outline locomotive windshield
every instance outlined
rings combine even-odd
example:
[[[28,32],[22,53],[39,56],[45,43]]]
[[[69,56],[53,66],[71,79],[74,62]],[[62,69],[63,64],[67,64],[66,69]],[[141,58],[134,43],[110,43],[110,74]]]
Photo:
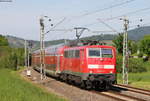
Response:
[[[99,57],[112,58],[113,57],[112,53],[112,49],[106,48],[89,48],[89,57],[97,57],[101,58]]]
[[[112,49],[108,49],[102,48],[101,51],[102,57],[112,58],[113,57],[112,53]]]

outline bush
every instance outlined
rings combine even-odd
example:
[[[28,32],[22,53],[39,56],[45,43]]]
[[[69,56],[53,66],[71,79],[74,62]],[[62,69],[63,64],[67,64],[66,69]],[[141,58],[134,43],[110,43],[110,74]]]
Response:
[[[147,70],[144,66],[144,64],[143,59],[139,58],[138,59],[132,58],[131,59],[130,57],[129,62],[128,68],[129,72],[135,73],[140,72],[146,72]]]
[[[143,53],[141,51],[138,55],[138,57],[143,57]]]
[[[117,58],[116,64],[116,68],[118,73],[121,73],[122,71],[122,55],[118,54],[120,55],[117,55],[117,56],[116,60]]]
[[[5,52],[0,51],[0,53],[6,53],[0,56],[0,68],[7,68],[11,69],[16,70],[18,65],[20,66],[21,64],[21,66],[24,65],[24,53],[23,49],[18,49],[8,48],[4,49],[3,47],[3,49]]]
[[[15,69],[16,70],[18,65],[23,65],[24,63],[24,49],[17,48],[13,48],[9,47],[8,41],[4,36],[0,35],[0,68],[8,68]]]
[[[138,59],[134,58],[129,58],[128,68],[128,72],[136,73],[140,72],[138,73],[142,72],[146,72],[147,70],[145,66],[144,68],[144,63],[142,58],[136,58]],[[117,57],[116,69],[117,67],[117,72],[120,73],[122,72],[122,57],[123,56],[119,55]]]

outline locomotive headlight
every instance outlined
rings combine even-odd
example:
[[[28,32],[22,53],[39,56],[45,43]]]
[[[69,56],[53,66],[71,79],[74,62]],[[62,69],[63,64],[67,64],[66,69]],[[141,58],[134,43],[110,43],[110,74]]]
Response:
[[[104,65],[104,68],[107,69],[114,69],[114,65]]]
[[[110,73],[113,73],[111,70]]]
[[[88,65],[88,68],[91,69],[95,69],[99,68],[99,65]]]
[[[90,72],[91,73],[93,73],[91,69]]]

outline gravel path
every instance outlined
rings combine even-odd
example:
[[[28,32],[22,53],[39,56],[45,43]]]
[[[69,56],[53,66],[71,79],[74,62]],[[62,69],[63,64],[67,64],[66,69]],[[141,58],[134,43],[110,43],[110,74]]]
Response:
[[[83,90],[77,87],[67,84],[63,82],[57,81],[56,79],[49,77],[45,77],[47,78],[41,81],[40,78],[40,74],[36,71],[32,69],[31,70],[31,74],[33,75],[29,76],[26,76],[26,70],[22,71],[20,74],[26,78],[27,78],[32,82],[36,84],[40,85],[45,88],[49,91],[65,98],[71,101],[114,101],[113,99],[105,97],[105,96],[93,93],[86,90]]]

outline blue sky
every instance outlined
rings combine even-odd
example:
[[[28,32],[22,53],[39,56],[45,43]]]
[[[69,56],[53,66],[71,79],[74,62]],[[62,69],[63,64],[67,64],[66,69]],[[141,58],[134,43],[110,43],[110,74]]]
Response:
[[[119,32],[122,32],[123,22],[118,19],[120,18],[118,18],[111,20],[107,20],[108,18],[112,18],[116,16],[123,15],[129,12],[132,12],[141,9],[145,8],[150,7],[150,0],[133,0],[132,2],[119,6],[102,11],[101,11],[101,9],[110,7],[114,5],[124,3],[122,2],[131,1],[129,0],[13,0],[13,2],[9,3],[0,3],[0,34],[7,35],[11,35],[27,39],[38,40],[39,40],[39,22],[38,20],[41,15],[45,15],[49,16],[52,20],[51,22],[45,21],[46,27],[47,25],[46,30],[51,29],[50,24],[52,23],[55,25],[63,19],[65,18],[65,20],[59,25],[54,29],[72,29],[75,27],[86,27],[90,29],[90,31],[86,31],[84,32],[82,37],[85,36],[93,35],[97,34],[101,34],[102,33],[91,33],[91,31],[110,31],[112,30],[106,26],[99,21],[98,19],[102,20],[109,25]],[[150,20],[150,9],[140,12],[134,14],[126,15],[130,20],[130,26],[134,26],[129,29],[135,28],[137,24],[143,25],[146,23],[150,23],[149,18]],[[75,31],[70,31],[66,32],[62,31],[51,31],[50,33],[46,35],[46,40],[60,39],[64,38],[66,39],[70,39],[75,38]],[[99,10],[100,10],[100,11],[86,16],[82,16],[87,13],[96,11]],[[144,19],[143,22],[138,21],[140,18]],[[103,34],[107,34],[106,33],[103,32]],[[111,32],[106,32],[110,33],[114,34]]]

